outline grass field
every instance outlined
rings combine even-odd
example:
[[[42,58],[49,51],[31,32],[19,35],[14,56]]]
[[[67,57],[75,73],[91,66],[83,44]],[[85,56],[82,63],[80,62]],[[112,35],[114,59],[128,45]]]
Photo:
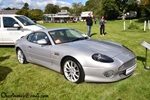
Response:
[[[141,46],[141,42],[144,41],[150,43],[150,30],[143,31],[143,24],[135,20],[133,22],[140,28],[131,30],[128,29],[124,31],[123,28],[123,21],[118,20],[116,21],[107,21],[106,26],[106,36],[99,36],[99,24],[94,24],[92,28],[92,34],[91,38],[96,39],[100,39],[114,41],[120,43],[124,45],[130,49],[136,54],[137,58],[137,67],[133,75],[127,79],[112,83],[86,83],[86,82],[79,84],[75,84],[68,81],[60,74],[44,67],[29,63],[23,65],[18,63],[17,59],[15,54],[14,47],[0,47],[0,100],[28,100],[28,99],[35,100],[39,99],[46,100],[150,100],[150,71],[144,69],[145,55],[145,47]],[[42,25],[48,28],[59,27],[68,27],[77,29],[82,32],[86,33],[87,31],[85,27],[83,21],[78,23],[46,23]],[[148,51],[148,64],[150,67],[150,51]],[[128,20],[127,19],[126,24],[127,28],[131,22]]]

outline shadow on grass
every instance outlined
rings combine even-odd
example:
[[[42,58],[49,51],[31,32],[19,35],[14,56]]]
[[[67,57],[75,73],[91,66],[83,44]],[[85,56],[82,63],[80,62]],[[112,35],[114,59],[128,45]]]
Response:
[[[0,57],[0,62],[4,61],[5,60],[10,58],[10,55],[4,57]]]
[[[145,66],[146,58],[144,57],[137,56],[137,60],[142,61],[143,66]]]
[[[94,35],[98,34],[97,33],[93,33],[89,36],[92,37]]]
[[[108,32],[104,32],[104,35],[108,34],[106,33]]]
[[[0,48],[14,48],[16,46],[12,45],[0,45]]]
[[[7,75],[13,70],[8,67],[0,66],[0,81],[6,80],[4,79],[8,76]]]
[[[93,33],[89,36],[91,37],[99,33]],[[106,33],[105,31],[104,35],[108,34]],[[100,33],[99,34],[100,36]]]
[[[12,70],[13,69],[11,69],[8,67],[0,66],[0,81],[3,81]],[[5,60],[10,58],[10,55],[4,57],[0,57],[0,62],[4,61]]]

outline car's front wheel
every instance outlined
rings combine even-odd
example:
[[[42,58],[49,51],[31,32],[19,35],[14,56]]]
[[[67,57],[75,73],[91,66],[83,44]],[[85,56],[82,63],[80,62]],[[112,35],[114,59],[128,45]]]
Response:
[[[85,78],[84,72],[82,68],[82,67],[79,62],[72,58],[66,58],[63,63],[63,73],[65,78],[70,81],[74,83],[80,83],[84,81],[84,76]]]
[[[25,58],[24,54],[21,49],[18,49],[17,52],[17,58],[19,62],[19,63],[23,64],[27,63],[26,56]]]

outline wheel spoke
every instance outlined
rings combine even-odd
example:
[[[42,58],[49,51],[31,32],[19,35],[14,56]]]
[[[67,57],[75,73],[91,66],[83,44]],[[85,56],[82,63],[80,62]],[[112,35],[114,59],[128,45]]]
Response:
[[[72,67],[74,66],[74,62],[71,61],[70,64],[71,68]]]
[[[69,72],[66,77],[69,79],[71,79],[71,74]]]
[[[77,78],[75,74],[73,76],[72,74],[72,78],[74,81],[78,80],[78,76]]]
[[[71,77],[72,82],[73,81],[75,81],[75,78],[73,74]]]
[[[71,67],[68,61],[66,64],[66,66],[69,70]]]

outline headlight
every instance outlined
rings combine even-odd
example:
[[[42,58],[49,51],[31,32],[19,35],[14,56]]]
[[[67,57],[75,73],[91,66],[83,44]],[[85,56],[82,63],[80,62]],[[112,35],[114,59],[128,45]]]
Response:
[[[113,59],[105,55],[98,53],[94,54],[93,53],[92,57],[94,60],[102,62],[109,63],[113,62]]]

